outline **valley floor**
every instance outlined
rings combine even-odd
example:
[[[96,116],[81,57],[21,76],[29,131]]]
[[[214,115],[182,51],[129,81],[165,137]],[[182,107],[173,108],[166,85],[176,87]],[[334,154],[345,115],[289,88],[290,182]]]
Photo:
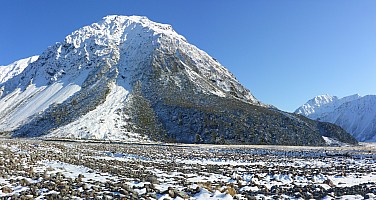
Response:
[[[333,199],[338,197],[342,199],[353,199],[376,198],[376,145],[369,144],[353,147],[294,147],[272,146],[224,146],[202,145],[162,144],[85,143],[81,142],[28,140],[2,138],[0,142],[0,199],[17,199],[22,197],[26,199],[166,199],[271,199],[279,198],[300,199]]]

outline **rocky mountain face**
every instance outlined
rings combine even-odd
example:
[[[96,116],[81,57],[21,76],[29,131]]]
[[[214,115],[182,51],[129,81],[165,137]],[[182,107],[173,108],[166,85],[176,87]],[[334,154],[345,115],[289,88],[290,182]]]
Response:
[[[325,95],[318,96],[310,100],[305,104],[296,110],[295,113],[303,115],[312,119],[327,122],[334,123],[340,126],[350,133],[359,141],[376,142],[376,95],[369,95],[362,97],[356,94],[342,98],[339,98],[335,96]]]
[[[355,140],[342,129],[334,125],[313,121],[301,116],[283,112],[265,105],[259,101],[224,67],[216,60],[198,48],[188,43],[184,37],[176,33],[170,25],[155,23],[145,17],[107,16],[99,22],[82,28],[67,36],[64,41],[49,47],[36,61],[31,63],[19,74],[0,84],[2,91],[0,97],[0,131],[18,137],[32,137],[36,136],[49,137],[138,141],[151,140],[172,142],[203,143],[313,145],[326,145],[322,136],[332,137],[337,140],[355,144]]]
[[[22,59],[11,64],[6,66],[0,66],[0,85],[8,80],[21,73],[27,66],[33,62],[38,59],[38,56],[33,56],[28,58]],[[0,97],[1,97],[4,90],[4,87],[0,87]]]
[[[11,64],[6,66],[0,66],[0,84],[5,82],[10,79],[19,74],[30,64],[38,59],[38,56],[33,56],[28,58],[22,59]]]

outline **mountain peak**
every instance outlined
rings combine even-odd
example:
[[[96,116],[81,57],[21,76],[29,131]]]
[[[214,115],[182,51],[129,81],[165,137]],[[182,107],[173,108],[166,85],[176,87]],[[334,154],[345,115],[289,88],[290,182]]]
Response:
[[[340,126],[353,135],[357,139],[360,141],[376,141],[375,129],[376,121],[376,95],[368,95],[363,97],[358,94],[347,96],[342,98],[338,98],[334,96],[326,95],[321,95],[314,98],[310,100],[305,104],[298,108],[295,112],[302,115],[312,119],[317,119],[321,121],[326,122],[334,123]]]
[[[158,23],[150,20],[150,19],[145,16],[134,16],[136,15],[130,16],[113,15],[110,15],[103,17],[101,21],[98,22],[98,24],[109,24],[107,25],[119,24],[123,26],[128,26],[128,25],[133,23],[140,24],[144,27],[149,27],[150,29],[154,29],[155,31],[162,30],[173,30],[171,25],[167,24]]]
[[[23,101],[23,106],[14,108],[10,107],[8,112],[0,112],[0,124],[0,130],[7,131],[14,130],[42,114],[48,109],[53,109],[52,105],[68,104],[69,99],[75,98],[75,102],[82,97],[82,102],[91,99],[90,107],[84,109],[77,107],[80,113],[72,112],[76,118],[90,111],[106,101],[106,95],[113,95],[118,102],[113,102],[103,111],[97,109],[99,113],[109,112],[116,107],[122,110],[129,94],[137,86],[149,99],[161,94],[155,93],[162,89],[170,92],[177,89],[180,93],[189,92],[190,103],[197,103],[195,95],[214,95],[223,98],[234,98],[250,104],[262,105],[228,70],[205,52],[190,44],[181,36],[174,31],[171,26],[154,22],[145,17],[133,16],[119,16],[111,15],[104,18],[98,22],[81,28],[68,35],[63,42],[59,42],[45,50],[36,62],[29,65],[23,73],[11,81],[4,83],[0,98],[8,95],[14,91],[20,94],[20,100],[15,97],[13,101]],[[111,129],[99,130],[103,127],[98,126],[96,130],[90,132],[104,132],[113,133],[120,130]],[[95,124],[96,118],[91,117],[85,121]],[[70,132],[75,132],[82,127],[73,126]],[[6,107],[10,101],[0,101]],[[29,99],[29,94],[35,95],[33,99]],[[117,94],[107,93],[112,91],[117,91]],[[100,89],[92,90],[100,85]],[[112,112],[114,120],[117,117]],[[25,107],[32,107],[32,110]],[[78,119],[68,119],[73,121]],[[94,136],[98,138],[103,136]],[[86,95],[90,94],[90,98]]]
[[[360,94],[356,94],[348,96],[341,98],[336,97],[338,96],[334,96],[327,94],[323,94],[325,95],[319,95],[311,99],[304,104],[295,111],[295,113],[304,115],[305,116],[310,116],[313,118],[319,118],[318,116],[322,114],[321,112],[323,112],[326,110],[332,110],[347,102],[348,102],[361,98]]]
[[[132,16],[114,15],[109,15],[104,17],[103,17],[101,21],[97,22],[100,23],[105,23],[110,24],[116,22],[123,24],[126,21],[131,21],[137,23],[145,24],[146,25],[154,24],[157,23],[150,20],[150,19],[145,16],[138,16],[134,15]],[[162,24],[161,25],[167,26],[169,25]]]
[[[5,82],[10,79],[19,74],[30,64],[37,60],[39,56],[34,56],[27,58],[16,61],[6,66],[0,66],[0,84]],[[1,98],[1,94],[0,96]]]
[[[341,98],[342,103],[343,102],[347,102],[359,99],[360,98],[361,98],[363,97],[358,94],[355,94],[353,95],[348,96]]]
[[[315,112],[316,109],[320,107],[324,107],[329,105],[338,100],[338,97],[329,95],[327,94],[323,94],[325,95],[319,95],[311,99],[306,103],[296,110],[295,113],[300,114],[306,116],[311,114]]]
[[[149,140],[184,142],[270,144],[309,145],[322,145],[326,144],[320,134],[336,129],[341,135],[347,135],[343,130],[306,119],[301,119],[293,115],[269,108],[254,97],[249,90],[242,85],[233,74],[215,59],[195,46],[187,42],[184,37],[176,33],[170,25],[153,22],[146,17],[109,15],[98,22],[79,29],[66,37],[64,41],[55,44],[44,51],[38,60],[28,65],[22,73],[0,85],[0,132],[9,132],[16,136],[30,137],[37,136],[92,139],[109,139],[134,141]],[[357,143],[349,137],[349,143]]]
[[[86,40],[94,37],[95,41],[95,44],[104,44],[108,41],[118,44],[125,41],[127,38],[131,37],[134,39],[140,38],[151,37],[157,40],[161,36],[169,36],[169,37],[186,41],[186,39],[173,30],[172,25],[154,22],[143,16],[128,16],[110,15],[105,17],[100,21],[84,27],[74,32],[70,35],[66,37],[66,42],[75,44],[75,47],[78,47],[80,43]]]
[[[145,16],[140,16],[134,15],[130,16],[118,15],[108,15],[104,17],[103,16],[102,20],[108,20],[113,21],[119,19],[131,19],[137,21],[142,20],[146,20],[151,21]]]
[[[323,94],[325,95],[319,95],[313,98],[311,102],[314,102],[315,104],[315,105],[319,106],[330,103],[331,102],[335,101],[339,98],[338,97],[329,95],[327,94]]]

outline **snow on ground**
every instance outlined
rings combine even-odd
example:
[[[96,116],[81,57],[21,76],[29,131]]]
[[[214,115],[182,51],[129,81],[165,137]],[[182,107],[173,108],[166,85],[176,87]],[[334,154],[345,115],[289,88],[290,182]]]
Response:
[[[329,176],[328,179],[332,180],[335,186],[336,185],[338,187],[348,187],[355,186],[361,184],[365,184],[371,182],[375,182],[376,180],[376,173],[369,173],[371,174],[367,174],[361,175],[352,174],[345,176]],[[373,167],[376,167],[374,164]]]
[[[0,185],[4,188],[0,192],[0,197],[23,196],[28,195],[33,198],[41,199],[66,196],[78,199],[83,199],[95,196],[111,199],[115,198],[138,199],[241,199],[253,198],[260,199],[286,198],[291,199],[305,199],[309,198],[320,199],[352,199],[373,198],[376,191],[376,148],[362,146],[341,148],[303,148],[247,146],[166,145],[153,143],[145,144],[131,144],[121,143],[111,144],[98,142],[94,143],[25,140],[13,140],[1,139],[0,144],[0,171],[2,175],[0,179]]]
[[[43,172],[47,170],[48,174],[59,173],[63,174],[65,177],[70,178],[77,178],[80,174],[84,176],[83,180],[85,181],[92,180],[102,182],[110,181],[116,179],[116,177],[113,177],[107,173],[102,173],[96,172],[89,168],[79,165],[74,165],[58,161],[53,161],[43,160],[38,162],[38,166],[34,168],[35,173],[36,172]]]

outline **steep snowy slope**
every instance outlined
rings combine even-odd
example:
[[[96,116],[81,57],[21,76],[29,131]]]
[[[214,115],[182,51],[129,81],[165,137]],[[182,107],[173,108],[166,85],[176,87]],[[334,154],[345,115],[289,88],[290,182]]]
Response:
[[[0,85],[10,79],[19,74],[30,64],[38,59],[38,56],[31,56],[33,57],[26,58],[12,63],[12,64],[5,66],[0,66]],[[4,89],[4,87],[0,87],[0,97],[2,96]]]
[[[376,141],[376,95],[369,95],[362,97],[356,94],[347,97],[341,98],[334,96],[324,95],[316,97],[305,104],[299,108],[294,112],[308,117],[312,119],[316,119],[320,121],[334,123],[340,126],[353,135],[357,140],[362,141]]]
[[[30,64],[37,60],[39,56],[33,56],[28,58],[22,59],[11,64],[6,66],[0,66],[0,84],[5,82],[15,76],[19,74]]]
[[[331,135],[326,131],[331,128],[340,134],[347,134],[335,128],[305,119],[299,119],[293,115],[269,108],[260,102],[224,67],[209,55],[188,43],[184,37],[178,34],[168,25],[153,22],[145,17],[107,16],[97,23],[81,28],[65,38],[65,40],[50,47],[34,62],[29,65],[23,72],[0,85],[4,90],[0,97],[0,124],[0,132],[9,132],[16,136],[35,136],[104,139],[177,141],[182,142],[229,143],[297,144],[323,145],[325,142],[320,135]],[[355,143],[350,137],[347,142]]]

